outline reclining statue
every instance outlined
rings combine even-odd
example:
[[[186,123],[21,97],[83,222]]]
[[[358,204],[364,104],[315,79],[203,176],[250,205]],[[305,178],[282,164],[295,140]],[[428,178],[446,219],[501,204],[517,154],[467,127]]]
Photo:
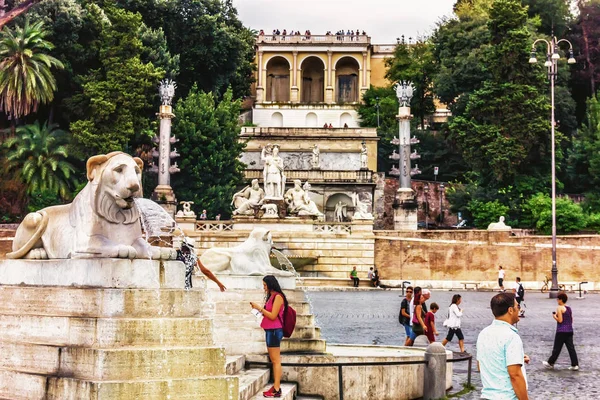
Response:
[[[265,275],[269,274],[281,276],[291,276],[291,273],[272,267],[269,257],[273,243],[270,231],[263,228],[254,228],[247,239],[241,244],[232,248],[211,248],[206,251],[200,256],[200,260],[203,265],[214,273],[241,275]]]
[[[85,258],[130,258],[175,259],[176,253],[174,249],[151,246],[142,236],[139,211],[134,204],[134,198],[141,196],[141,173],[143,165],[142,160],[121,152],[113,152],[105,155],[97,155],[88,159],[86,165],[88,183],[71,204],[52,206],[27,215],[17,229],[13,243],[13,252],[7,254],[7,258],[52,259]]]

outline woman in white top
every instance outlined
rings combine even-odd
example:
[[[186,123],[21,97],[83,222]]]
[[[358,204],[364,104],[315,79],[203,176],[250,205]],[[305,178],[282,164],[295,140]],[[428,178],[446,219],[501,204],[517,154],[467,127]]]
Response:
[[[449,308],[448,315],[448,319],[444,322],[444,326],[448,327],[448,333],[446,337],[442,342],[444,346],[453,339],[454,335],[456,335],[459,341],[460,352],[465,352],[464,345],[464,336],[461,329],[461,318],[464,310],[458,307],[462,301],[460,293],[453,296],[451,304]]]

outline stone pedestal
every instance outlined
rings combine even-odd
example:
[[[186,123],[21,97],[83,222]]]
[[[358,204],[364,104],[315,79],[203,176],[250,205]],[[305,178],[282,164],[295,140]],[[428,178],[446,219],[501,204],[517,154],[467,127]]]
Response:
[[[158,185],[152,194],[151,199],[162,206],[174,219],[177,209],[177,200],[174,193],[173,189],[168,185]]]
[[[418,222],[417,215],[418,203],[414,191],[409,188],[399,188],[396,194],[396,200],[394,204],[394,230],[405,231],[416,231]]]
[[[80,260],[7,260],[0,263],[0,398],[21,399],[94,399],[98,400],[163,399],[238,399],[238,378],[226,375],[224,349],[213,342],[211,308],[206,301],[206,291],[203,286],[191,291],[184,291],[184,265],[177,261],[164,262],[144,260],[97,259]]]

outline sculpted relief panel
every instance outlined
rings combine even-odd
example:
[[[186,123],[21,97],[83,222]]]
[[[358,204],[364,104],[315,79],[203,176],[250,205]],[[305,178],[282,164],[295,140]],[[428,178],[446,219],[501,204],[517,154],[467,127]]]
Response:
[[[361,167],[360,153],[332,153],[321,150],[319,156],[320,170],[335,170],[350,171],[359,170]],[[309,170],[313,169],[312,163],[313,159],[313,153],[311,149],[304,152],[282,152],[278,155],[283,159],[284,170]],[[263,164],[260,158],[260,152],[247,152],[242,155],[241,160],[251,169],[262,169]]]

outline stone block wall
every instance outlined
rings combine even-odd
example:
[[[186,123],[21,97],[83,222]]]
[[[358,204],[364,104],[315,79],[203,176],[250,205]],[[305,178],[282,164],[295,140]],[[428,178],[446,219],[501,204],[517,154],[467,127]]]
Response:
[[[470,231],[419,231],[411,233],[401,233],[393,231],[377,231],[375,242],[375,265],[379,269],[382,279],[397,281],[407,280],[414,283],[444,288],[461,287],[461,281],[476,281],[482,283],[482,287],[496,288],[498,266],[502,265],[506,272],[507,287],[512,288],[517,275],[525,282],[526,288],[533,289],[541,287],[544,276],[551,276],[551,238],[543,236],[531,236],[521,237],[511,236],[509,232]],[[562,236],[558,238],[557,256],[559,283],[577,283],[583,281],[588,281],[587,289],[600,289],[600,236]]]

